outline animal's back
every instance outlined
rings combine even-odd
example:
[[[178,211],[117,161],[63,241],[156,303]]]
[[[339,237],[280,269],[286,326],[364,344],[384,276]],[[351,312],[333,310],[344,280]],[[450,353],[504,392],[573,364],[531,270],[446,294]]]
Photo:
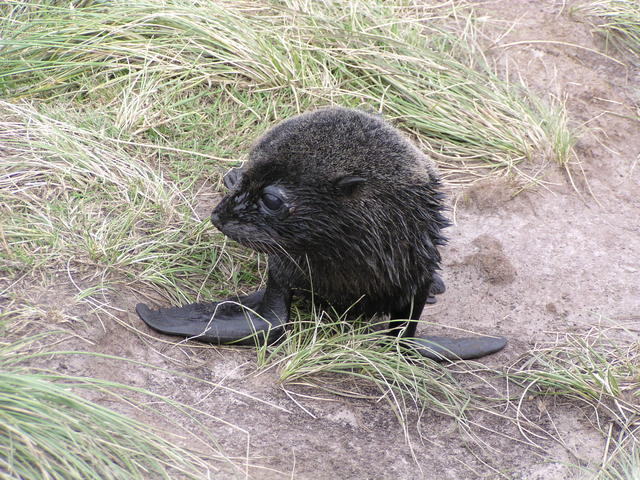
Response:
[[[417,183],[437,176],[433,163],[403,135],[380,116],[353,109],[334,107],[301,114],[290,118],[273,127],[258,140],[251,151],[249,162],[255,165],[266,161],[271,169],[283,167],[297,176],[301,184],[307,179],[319,182],[330,180],[340,175],[366,175],[368,180],[382,183],[401,182]]]

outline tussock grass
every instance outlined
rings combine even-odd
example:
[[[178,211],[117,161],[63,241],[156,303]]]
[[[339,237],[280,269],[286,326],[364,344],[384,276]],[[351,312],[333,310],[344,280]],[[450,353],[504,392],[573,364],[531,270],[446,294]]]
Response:
[[[614,420],[620,429],[630,435],[640,435],[640,378],[637,370],[640,359],[640,352],[637,341],[625,345],[613,340],[604,332],[594,332],[589,335],[566,334],[566,344],[530,352],[529,356],[510,373],[511,379],[526,383],[528,394],[537,393],[544,395],[562,395],[585,402],[608,413],[601,418],[604,424],[598,424],[602,431],[608,431],[606,422]]]
[[[401,416],[408,405],[421,406],[428,404],[459,418],[464,416],[465,407],[469,402],[469,396],[440,364],[427,360],[403,347],[397,339],[372,330],[373,325],[368,322],[340,319],[330,320],[319,317],[314,320],[295,319],[291,326],[291,330],[282,342],[259,352],[259,367],[276,367],[283,382],[292,384],[301,383],[318,387],[331,392],[354,397],[370,397],[371,393],[361,389],[357,379],[366,379],[376,390],[374,397],[378,399],[385,398],[393,404],[397,413]],[[342,374],[355,381],[336,382],[334,374]]]
[[[507,372],[507,377],[522,387],[521,402],[528,396],[551,396],[560,399],[571,399],[591,408],[590,420],[607,440],[608,450],[604,455],[603,466],[598,478],[635,478],[640,474],[637,447],[640,440],[640,343],[637,339],[637,329],[627,330],[624,326],[608,329],[596,326],[586,335],[566,334],[562,342],[552,346],[531,351],[517,364]],[[634,472],[630,477],[620,476],[621,472]]]
[[[602,0],[598,1],[590,1],[576,8],[578,12],[589,16],[595,25],[598,32],[604,35],[606,42],[621,50],[631,53],[636,63],[640,62],[640,20],[640,4],[635,0]]]
[[[640,480],[640,447],[638,443],[628,442],[625,445],[618,447],[610,457],[604,464],[602,469],[595,475],[594,480]]]
[[[163,432],[87,400],[78,394],[87,390],[111,396],[116,400],[133,401],[125,394],[124,398],[115,390],[122,389],[144,394],[143,390],[131,388],[101,380],[72,377],[30,368],[25,363],[31,356],[27,348],[40,338],[32,337],[16,343],[0,345],[0,477],[7,479],[58,479],[63,480],[176,478],[203,479],[215,472],[207,457],[176,446],[177,435],[172,442],[166,439],[168,432]]]
[[[398,3],[357,1],[307,2],[293,0],[200,2],[195,0],[84,2],[82,8],[71,8],[63,2],[27,2],[11,0],[4,5],[2,64],[0,68],[0,92],[15,97],[71,96],[76,99],[124,99],[115,115],[117,128],[140,133],[172,122],[153,105],[163,96],[177,100],[172,105],[182,110],[199,95],[213,89],[238,102],[238,114],[257,110],[237,92],[268,92],[298,111],[330,103],[367,106],[384,112],[421,139],[423,147],[439,158],[445,167],[473,174],[481,170],[515,171],[521,162],[540,157],[553,158],[562,163],[570,158],[571,143],[558,144],[558,128],[567,129],[560,107],[546,105],[523,90],[499,80],[473,44],[474,21],[463,19],[464,36],[438,28],[434,20],[442,11],[398,8]]]
[[[556,345],[527,352],[520,361],[503,372],[472,362],[460,362],[453,365],[442,365],[422,358],[376,328],[385,326],[360,321],[346,322],[334,313],[314,312],[312,319],[296,317],[288,336],[278,345],[258,349],[258,364],[261,370],[276,369],[285,389],[294,400],[323,391],[331,394],[386,402],[402,426],[408,446],[412,445],[413,419],[427,410],[453,418],[460,431],[479,446],[489,448],[479,431],[502,435],[515,445],[527,445],[545,457],[543,443],[552,439],[564,446],[564,441],[557,431],[547,430],[522,411],[537,397],[551,397],[564,404],[570,403],[577,407],[588,406],[588,417],[606,440],[607,449],[603,452],[602,467],[598,472],[586,472],[598,479],[636,478],[638,470],[637,445],[640,438],[640,378],[638,370],[640,352],[635,331],[625,331],[624,327],[607,329],[595,328],[586,335],[568,334]],[[522,436],[492,430],[485,422],[492,418],[491,424],[512,425]],[[505,376],[506,384],[496,381],[499,376]],[[576,407],[575,414],[582,415],[585,410]]]
[[[226,284],[239,268],[231,264],[221,235],[210,232],[207,221],[199,218],[194,211],[193,193],[182,193],[178,185],[165,178],[162,171],[155,169],[109,138],[38,113],[28,104],[17,105],[0,101],[0,109],[5,116],[0,121],[0,141],[3,158],[0,168],[0,215],[3,244],[0,260],[10,269],[65,266],[70,262],[108,288],[116,282],[149,286],[177,301],[184,301],[197,293]],[[203,286],[208,278],[210,287]]]
[[[393,337],[385,334],[386,322],[374,323],[360,319],[348,321],[335,313],[315,311],[311,317],[303,317],[297,312],[284,339],[277,345],[259,347],[258,352],[258,366],[261,371],[275,368],[285,389],[294,400],[298,390],[314,396],[318,392],[355,398],[366,398],[386,403],[399,421],[408,444],[412,443],[412,418],[419,417],[427,410],[452,418],[461,431],[481,441],[472,430],[475,424],[470,414],[481,409],[489,410],[499,402],[500,394],[488,379],[497,376],[497,372],[472,362],[460,362],[455,368],[426,359]]]
[[[0,336],[3,338],[8,338],[7,332],[11,334],[11,338],[15,338],[26,330],[35,323],[46,323],[54,328],[62,328],[65,326],[71,326],[76,329],[85,322],[78,316],[69,314],[65,310],[52,305],[45,305],[34,302],[26,302],[22,299],[10,298],[15,296],[15,291],[12,289],[5,294],[8,296],[3,299],[2,309],[0,309]]]

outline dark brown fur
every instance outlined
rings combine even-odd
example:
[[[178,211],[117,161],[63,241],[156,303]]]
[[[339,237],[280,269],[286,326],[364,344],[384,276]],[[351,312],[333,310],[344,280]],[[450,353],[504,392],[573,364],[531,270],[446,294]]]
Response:
[[[399,312],[411,303],[415,295],[430,288],[440,260],[438,246],[445,243],[440,231],[449,224],[442,214],[443,209],[439,178],[431,161],[397,130],[378,116],[343,108],[329,108],[299,115],[284,121],[266,132],[255,144],[245,165],[228,184],[233,188],[212,213],[212,220],[223,233],[243,244],[269,254],[269,274],[283,288],[308,290],[339,308],[347,308],[358,302],[358,310],[367,314]],[[270,210],[266,204],[281,204],[278,210]]]

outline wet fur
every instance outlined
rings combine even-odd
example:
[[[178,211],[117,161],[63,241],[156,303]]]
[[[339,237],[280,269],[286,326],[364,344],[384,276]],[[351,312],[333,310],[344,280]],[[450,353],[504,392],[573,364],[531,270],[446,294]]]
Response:
[[[378,116],[344,108],[329,108],[292,117],[269,130],[255,143],[234,187],[215,209],[212,220],[226,235],[256,250],[269,253],[269,275],[282,287],[297,290],[313,290],[315,295],[340,309],[348,308],[357,302],[357,310],[367,314],[395,312],[404,308],[421,291],[428,290],[440,261],[438,247],[445,242],[440,231],[449,224],[444,216],[439,178],[431,161],[397,130]],[[287,199],[289,209],[286,218],[265,214],[258,203],[264,188],[271,185],[281,188]]]

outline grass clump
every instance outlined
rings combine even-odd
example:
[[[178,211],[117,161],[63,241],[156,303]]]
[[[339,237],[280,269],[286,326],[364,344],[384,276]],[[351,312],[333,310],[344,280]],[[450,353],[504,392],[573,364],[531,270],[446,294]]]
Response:
[[[26,348],[37,339],[33,338],[17,343],[0,345],[0,476],[4,479],[39,479],[82,480],[172,478],[203,479],[213,472],[205,457],[180,447],[165,438],[168,434],[87,400],[77,393],[87,390],[122,399],[114,390],[128,387],[94,379],[86,379],[36,370],[23,364],[30,356]],[[133,402],[125,397],[127,403]]]
[[[603,35],[608,45],[610,44],[619,49],[630,53],[635,58],[635,62],[638,63],[640,54],[640,3],[635,0],[600,0],[598,1],[591,1],[577,7],[578,11],[591,17],[592,20],[596,26],[597,31]]]
[[[640,356],[637,341],[624,346],[608,337],[604,332],[584,336],[572,334],[566,334],[566,344],[530,352],[529,356],[509,375],[512,379],[527,383],[529,393],[536,392],[545,395],[558,395],[570,397],[590,404],[609,413],[602,420],[614,420],[623,431],[631,435],[640,435],[640,374],[638,367]],[[599,425],[603,431],[607,430],[606,425]]]
[[[619,446],[604,464],[602,469],[597,474],[593,480],[640,480],[640,447],[638,443],[630,442],[623,446]]]
[[[640,439],[640,344],[637,340],[637,334],[634,330],[616,329],[607,330],[596,327],[586,335],[566,334],[564,343],[529,352],[507,375],[510,380],[523,387],[522,396],[550,396],[560,399],[572,399],[591,408],[590,420],[607,440],[608,449],[605,453],[602,468],[597,479],[640,478],[640,463],[638,459],[637,445]],[[621,476],[621,472],[632,472],[631,477]]]
[[[476,385],[489,385],[481,376],[491,371],[470,362],[460,365],[460,369],[451,369],[444,365],[425,358],[400,341],[397,337],[386,335],[383,329],[387,323],[375,324],[362,320],[347,320],[334,314],[314,311],[312,318],[302,317],[298,313],[284,339],[276,345],[260,347],[258,351],[258,366],[261,370],[276,369],[281,382],[287,387],[324,391],[336,395],[357,398],[366,398],[386,402],[402,426],[406,441],[410,443],[411,416],[427,410],[451,417],[462,431],[472,435],[469,412],[481,406],[487,407],[494,398],[485,390],[481,396],[464,384],[470,380]]]
[[[174,123],[167,115],[169,109],[176,111],[178,120],[193,116],[194,106],[212,91],[236,102],[238,115],[281,118],[290,112],[333,103],[380,110],[416,136],[424,148],[442,161],[443,166],[475,176],[481,171],[517,171],[521,162],[541,157],[567,162],[571,153],[571,135],[557,135],[557,128],[567,129],[560,107],[548,107],[525,91],[500,81],[473,44],[474,21],[466,19],[465,36],[437,27],[438,8],[418,18],[416,11],[398,2],[339,1],[335,2],[303,2],[295,0],[199,2],[195,0],[83,2],[81,9],[62,2],[30,2],[11,0],[4,5],[5,18],[0,27],[3,39],[0,93],[14,97],[97,99],[112,105],[118,129],[134,134],[158,135],[160,129]],[[559,145],[558,138],[570,139]]]
[[[183,193],[178,185],[165,178],[164,174],[109,138],[39,113],[31,105],[0,102],[0,109],[5,116],[0,122],[0,142],[3,146],[0,168],[0,217],[4,249],[0,250],[0,260],[11,270],[28,270],[41,266],[58,267],[72,263],[72,268],[98,280],[105,289],[117,283],[134,286],[141,283],[166,294],[175,301],[184,301],[199,292],[208,293],[203,279],[212,279],[211,288],[227,283],[238,267],[230,264],[223,237],[209,232],[208,223],[194,212],[193,193]]]

